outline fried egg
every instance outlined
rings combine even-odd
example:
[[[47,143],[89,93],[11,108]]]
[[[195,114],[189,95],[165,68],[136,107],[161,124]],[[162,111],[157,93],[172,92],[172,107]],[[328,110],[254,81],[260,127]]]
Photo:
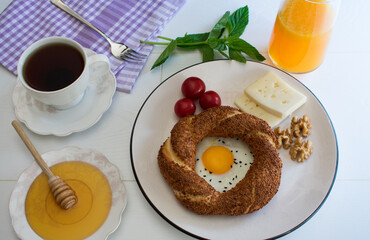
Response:
[[[253,164],[254,155],[250,150],[247,144],[238,138],[230,138],[208,137],[202,140],[197,146],[196,155],[196,164],[195,169],[198,175],[205,179],[212,187],[219,192],[225,192],[233,188],[238,182],[244,178],[251,165]]]

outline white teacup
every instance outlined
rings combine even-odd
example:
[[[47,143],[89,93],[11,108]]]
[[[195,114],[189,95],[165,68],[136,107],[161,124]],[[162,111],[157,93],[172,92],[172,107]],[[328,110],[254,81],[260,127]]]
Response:
[[[62,37],[49,37],[40,40],[34,43],[23,52],[19,60],[17,68],[18,78],[31,96],[37,100],[45,104],[50,105],[58,109],[66,109],[74,106],[81,101],[87,88],[92,65],[99,63],[105,66],[99,69],[104,72],[109,70],[109,60],[105,55],[99,54],[88,56],[81,45],[74,40]],[[54,79],[58,79],[59,85],[48,88],[45,86],[54,81]],[[62,59],[67,52],[74,53],[68,57]],[[76,65],[79,66],[77,70],[68,70]],[[39,79],[42,83],[41,88],[36,84]],[[56,58],[48,57],[50,52],[52,56],[56,55]],[[63,70],[54,70],[59,67]],[[70,80],[64,82],[64,78]],[[63,64],[69,65],[66,68]],[[42,56],[45,56],[44,62]]]

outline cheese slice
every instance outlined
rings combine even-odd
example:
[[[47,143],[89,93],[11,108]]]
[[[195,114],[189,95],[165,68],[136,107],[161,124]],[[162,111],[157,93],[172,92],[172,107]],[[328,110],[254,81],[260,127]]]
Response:
[[[301,106],[306,102],[306,96],[291,87],[285,82],[277,76],[272,72],[268,72],[268,73],[247,87],[244,92],[248,96],[262,108],[266,111],[280,118],[284,119]]]
[[[272,114],[261,107],[255,102],[250,98],[244,94],[243,95],[236,99],[234,103],[241,111],[251,114],[260,118],[266,121],[272,128],[279,124],[283,119],[283,118],[275,116],[276,115]]]

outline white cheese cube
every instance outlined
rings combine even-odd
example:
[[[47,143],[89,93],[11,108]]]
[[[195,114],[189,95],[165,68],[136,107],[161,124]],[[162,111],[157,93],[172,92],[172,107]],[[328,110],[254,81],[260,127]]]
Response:
[[[274,115],[260,107],[260,106],[247,96],[244,94],[241,96],[234,102],[237,107],[242,111],[251,114],[260,118],[267,122],[272,128],[279,124],[283,119]]]
[[[284,119],[301,106],[306,102],[307,97],[291,87],[285,82],[277,76],[272,72],[268,72],[268,73],[250,85],[245,89],[245,93],[265,110],[271,113],[280,118]]]

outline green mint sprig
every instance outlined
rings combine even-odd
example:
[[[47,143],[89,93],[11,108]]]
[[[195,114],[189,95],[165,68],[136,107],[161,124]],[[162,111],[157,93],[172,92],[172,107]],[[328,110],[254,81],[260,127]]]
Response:
[[[225,13],[212,29],[210,32],[194,34],[185,34],[185,36],[174,39],[161,36],[157,37],[169,42],[158,42],[140,41],[143,43],[157,45],[167,45],[167,46],[155,62],[151,69],[159,66],[165,62],[176,48],[177,47],[187,50],[199,50],[202,54],[202,58],[203,62],[214,60],[215,56],[213,52],[217,51],[226,58],[245,63],[247,60],[243,53],[253,60],[260,61],[264,61],[265,59],[258,51],[257,49],[247,42],[240,38],[249,22],[249,10],[247,4],[246,6],[238,9],[230,15],[229,10]],[[227,30],[227,34],[223,33]]]

